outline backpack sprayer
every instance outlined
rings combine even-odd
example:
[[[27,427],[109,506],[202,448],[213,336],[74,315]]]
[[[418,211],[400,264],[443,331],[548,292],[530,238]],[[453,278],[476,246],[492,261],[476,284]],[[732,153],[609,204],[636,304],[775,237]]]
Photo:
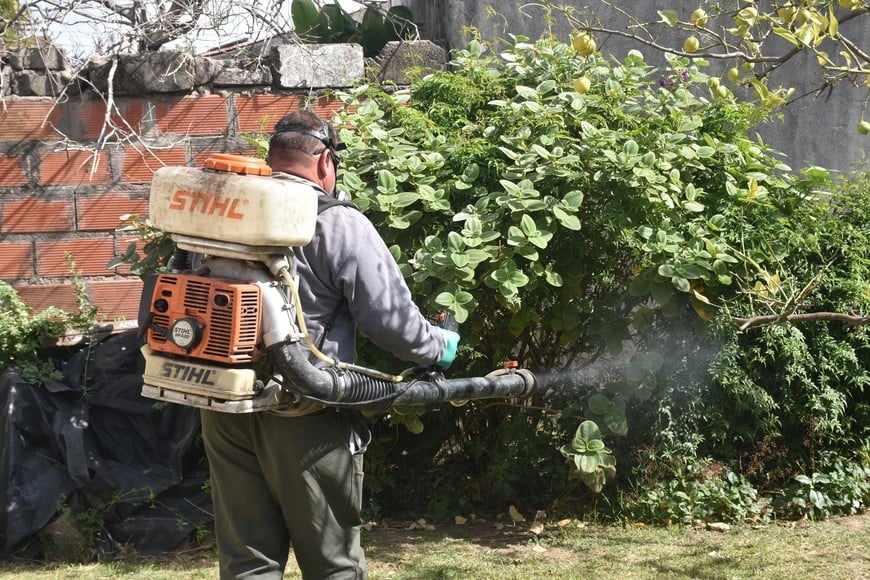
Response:
[[[205,168],[163,167],[154,174],[150,196],[150,218],[156,227],[169,233],[181,256],[191,252],[205,256],[204,267],[192,273],[182,259],[173,265],[173,273],[155,275],[146,279],[139,307],[139,329],[145,343],[141,350],[145,360],[142,395],[153,399],[230,413],[240,413],[287,408],[304,400],[379,413],[395,405],[413,405],[532,395],[540,386],[531,371],[508,366],[483,377],[447,379],[436,369],[418,369],[396,376],[334,360],[319,351],[308,335],[297,290],[298,282],[293,256],[286,248],[308,244],[314,233],[319,193],[305,184],[270,177],[272,171],[261,159],[213,153],[205,162]],[[327,365],[318,368],[308,360],[312,353]]]

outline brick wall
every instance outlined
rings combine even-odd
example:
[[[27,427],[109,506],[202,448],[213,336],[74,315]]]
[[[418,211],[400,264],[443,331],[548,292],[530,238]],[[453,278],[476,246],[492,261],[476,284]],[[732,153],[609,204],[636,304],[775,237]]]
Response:
[[[282,52],[274,51],[272,64],[250,82],[231,72],[244,68],[232,61],[192,60],[190,89],[161,80],[153,91],[134,85],[120,63],[116,76],[125,80],[115,97],[111,118],[114,125],[125,130],[105,141],[106,96],[88,90],[62,98],[0,93],[0,279],[10,284],[36,312],[53,305],[72,313],[79,309],[72,278],[77,271],[91,301],[97,305],[107,321],[136,319],[141,283],[125,266],[109,270],[105,266],[137,239],[121,229],[123,214],[147,215],[150,180],[155,170],[165,165],[200,165],[208,152],[254,154],[241,136],[261,130],[304,103],[327,119],[341,106],[322,82],[300,83],[307,70],[323,71],[324,54],[318,51],[318,68],[304,62],[297,47],[282,61]],[[339,52],[335,55],[342,70],[364,70],[361,49],[359,68],[349,67],[347,49],[333,44]],[[28,70],[22,87],[40,86],[32,78],[40,71]],[[130,66],[142,67],[141,54],[130,59]],[[358,79],[336,80],[329,79],[338,86],[350,84]],[[91,79],[91,86],[100,86],[100,81]],[[44,73],[54,74],[47,65]]]

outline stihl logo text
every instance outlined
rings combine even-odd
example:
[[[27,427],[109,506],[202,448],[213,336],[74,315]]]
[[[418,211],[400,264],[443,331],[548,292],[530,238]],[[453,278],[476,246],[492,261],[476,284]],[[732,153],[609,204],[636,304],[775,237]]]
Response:
[[[244,214],[239,211],[241,205],[247,205],[248,201],[216,194],[183,190],[176,190],[173,194],[169,209],[179,211],[186,211],[190,213],[198,213],[211,216],[216,216],[239,220],[244,219]]]
[[[215,386],[214,377],[216,371],[199,367],[171,362],[164,362],[161,371],[161,375],[165,378],[187,382],[202,385]]]

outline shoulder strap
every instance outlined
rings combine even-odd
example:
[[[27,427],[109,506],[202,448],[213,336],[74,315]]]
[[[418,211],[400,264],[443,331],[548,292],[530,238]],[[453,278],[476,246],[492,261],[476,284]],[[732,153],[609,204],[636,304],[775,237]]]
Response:
[[[317,213],[319,214],[330,208],[340,205],[358,209],[354,204],[349,201],[340,200],[328,195],[318,195],[318,204]]]
[[[317,213],[318,215],[329,209],[340,205],[358,209],[354,204],[348,201],[338,199],[329,195],[319,195]],[[325,326],[316,346],[318,349],[322,348],[323,344],[328,333],[335,322],[338,314],[339,309],[341,304],[340,303],[332,313]]]

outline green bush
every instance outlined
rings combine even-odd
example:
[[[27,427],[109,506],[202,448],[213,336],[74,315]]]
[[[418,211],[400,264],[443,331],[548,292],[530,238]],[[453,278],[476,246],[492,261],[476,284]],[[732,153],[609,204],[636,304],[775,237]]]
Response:
[[[838,460],[833,462],[829,471],[808,475],[802,474],[795,476],[793,483],[784,489],[781,496],[777,497],[775,504],[780,512],[786,517],[796,518],[805,517],[815,520],[820,520],[835,515],[852,515],[865,512],[870,502],[870,465],[866,462],[854,462]]]
[[[24,302],[13,288],[5,282],[0,281],[0,371],[12,366],[30,384],[40,384],[47,379],[59,379],[61,374],[44,354],[45,347],[58,339],[70,326],[72,317],[58,308],[51,307],[37,314]]]
[[[771,511],[756,489],[743,477],[712,461],[692,461],[683,463],[666,477],[652,482],[647,473],[637,474],[638,488],[636,493],[630,494],[624,505],[625,515],[632,520],[663,525],[693,525],[699,522],[725,522],[729,523],[764,522],[769,520]]]
[[[867,439],[866,330],[834,315],[779,325],[794,314],[867,312],[867,200],[851,182],[836,182],[820,167],[796,174],[762,142],[746,134],[767,113],[710,90],[703,61],[673,58],[666,69],[653,68],[634,50],[621,62],[580,54],[562,42],[519,38],[496,54],[476,41],[457,54],[451,70],[422,78],[407,92],[388,92],[366,85],[341,95],[348,107],[338,118],[346,150],[342,185],[380,229],[424,310],[450,309],[462,324],[463,343],[453,375],[481,375],[512,358],[554,384],[552,393],[518,404],[476,403],[423,415],[424,433],[415,439],[394,432],[395,416],[376,425],[390,442],[378,470],[395,474],[394,489],[411,489],[439,478],[439,503],[497,509],[520,498],[543,505],[571,491],[567,466],[554,451],[571,441],[578,424],[591,418],[600,426],[618,460],[617,469],[624,481],[638,462],[638,447],[662,448],[668,441],[685,441],[687,458],[710,457],[734,472],[729,487],[777,489],[810,465],[823,449],[847,455]],[[399,364],[363,343],[360,357],[370,365],[388,369]],[[747,480],[739,471],[743,463],[763,465]]]
[[[673,57],[666,68],[654,68],[635,50],[622,61],[582,54],[555,39],[517,39],[497,53],[476,41],[457,53],[451,69],[421,78],[406,92],[363,85],[340,95],[347,107],[336,118],[346,150],[340,183],[380,230],[424,311],[450,310],[461,324],[462,344],[452,375],[480,376],[514,359],[552,388],[528,401],[476,402],[422,414],[416,409],[399,409],[372,421],[377,436],[368,461],[379,511],[426,510],[441,516],[461,511],[501,511],[508,503],[593,509],[602,502],[588,490],[602,488],[617,517],[620,494],[631,488],[634,512],[655,521],[715,518],[737,520],[761,517],[757,502],[795,484],[791,511],[809,508],[817,494],[800,501],[805,476],[815,489],[838,468],[829,457],[860,457],[870,434],[867,313],[870,308],[867,172],[834,179],[821,167],[795,172],[749,131],[768,113],[715,90],[700,61]],[[359,353],[361,363],[394,373],[405,366],[362,340]],[[578,425],[594,425],[601,436],[577,438]],[[661,457],[659,477],[650,478],[649,457]],[[599,472],[571,479],[594,462]]]

